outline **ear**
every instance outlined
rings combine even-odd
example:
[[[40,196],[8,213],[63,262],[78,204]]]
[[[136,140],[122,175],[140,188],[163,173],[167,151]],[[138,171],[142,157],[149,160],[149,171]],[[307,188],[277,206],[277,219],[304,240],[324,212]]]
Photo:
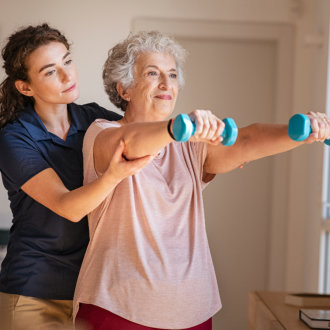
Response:
[[[121,83],[118,82],[116,85],[117,92],[118,92],[122,99],[126,100],[128,102],[130,101],[130,97],[128,92],[127,91],[126,89],[125,91]]]
[[[30,87],[29,83],[26,82],[21,80],[16,80],[15,82],[15,86],[18,91],[22,94],[26,96],[33,96],[33,92],[31,88]]]

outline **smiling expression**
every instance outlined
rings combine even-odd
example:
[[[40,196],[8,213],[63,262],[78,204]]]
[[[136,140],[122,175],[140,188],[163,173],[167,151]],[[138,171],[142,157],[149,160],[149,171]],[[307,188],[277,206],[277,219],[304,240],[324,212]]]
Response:
[[[127,89],[123,96],[124,98],[129,100],[126,112],[127,115],[133,115],[136,120],[150,121],[157,120],[163,120],[170,116],[174,109],[178,94],[178,84],[176,63],[174,58],[171,54],[155,53],[144,53],[137,58],[134,68],[134,85]]]

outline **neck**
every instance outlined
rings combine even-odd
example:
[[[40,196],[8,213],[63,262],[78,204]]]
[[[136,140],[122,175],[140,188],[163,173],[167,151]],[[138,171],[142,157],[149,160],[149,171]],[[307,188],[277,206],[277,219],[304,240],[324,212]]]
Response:
[[[65,140],[69,130],[71,122],[66,104],[62,104],[49,106],[43,106],[39,104],[35,104],[34,108],[36,112],[48,131],[56,135]]]

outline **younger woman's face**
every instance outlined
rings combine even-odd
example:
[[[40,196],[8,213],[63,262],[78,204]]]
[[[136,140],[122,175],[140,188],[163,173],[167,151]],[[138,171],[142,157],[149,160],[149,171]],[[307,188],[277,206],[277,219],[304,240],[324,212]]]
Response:
[[[59,42],[51,42],[51,43],[41,46],[32,52],[28,57],[26,61],[26,64],[28,71],[29,82],[27,84],[28,91],[38,105],[48,104],[69,104],[76,100],[79,96],[79,91],[76,66],[74,64],[70,53],[64,44]]]

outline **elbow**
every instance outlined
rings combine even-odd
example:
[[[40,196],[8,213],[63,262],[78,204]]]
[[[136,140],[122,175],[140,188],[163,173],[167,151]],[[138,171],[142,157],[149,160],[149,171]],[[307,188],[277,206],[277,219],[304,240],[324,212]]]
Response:
[[[74,213],[70,212],[64,216],[63,217],[72,222],[77,223],[81,221],[86,215],[87,214],[81,214],[81,212],[77,212],[77,214],[72,214]]]
[[[69,196],[71,196],[72,191],[66,194],[62,195],[58,200],[55,201],[53,206],[52,211],[63,218],[72,222],[76,223],[83,219],[86,215],[81,204],[78,199],[78,203],[73,201],[72,199],[68,199]]]
[[[63,210],[56,212],[56,210],[54,210],[54,212],[63,218],[70,221],[74,223],[76,223],[83,219],[85,215],[82,215],[80,212],[76,214],[73,213],[72,210],[67,212],[63,212]]]
[[[66,217],[66,219],[74,223],[77,223],[81,221],[84,217],[78,216],[68,216],[70,217]]]

